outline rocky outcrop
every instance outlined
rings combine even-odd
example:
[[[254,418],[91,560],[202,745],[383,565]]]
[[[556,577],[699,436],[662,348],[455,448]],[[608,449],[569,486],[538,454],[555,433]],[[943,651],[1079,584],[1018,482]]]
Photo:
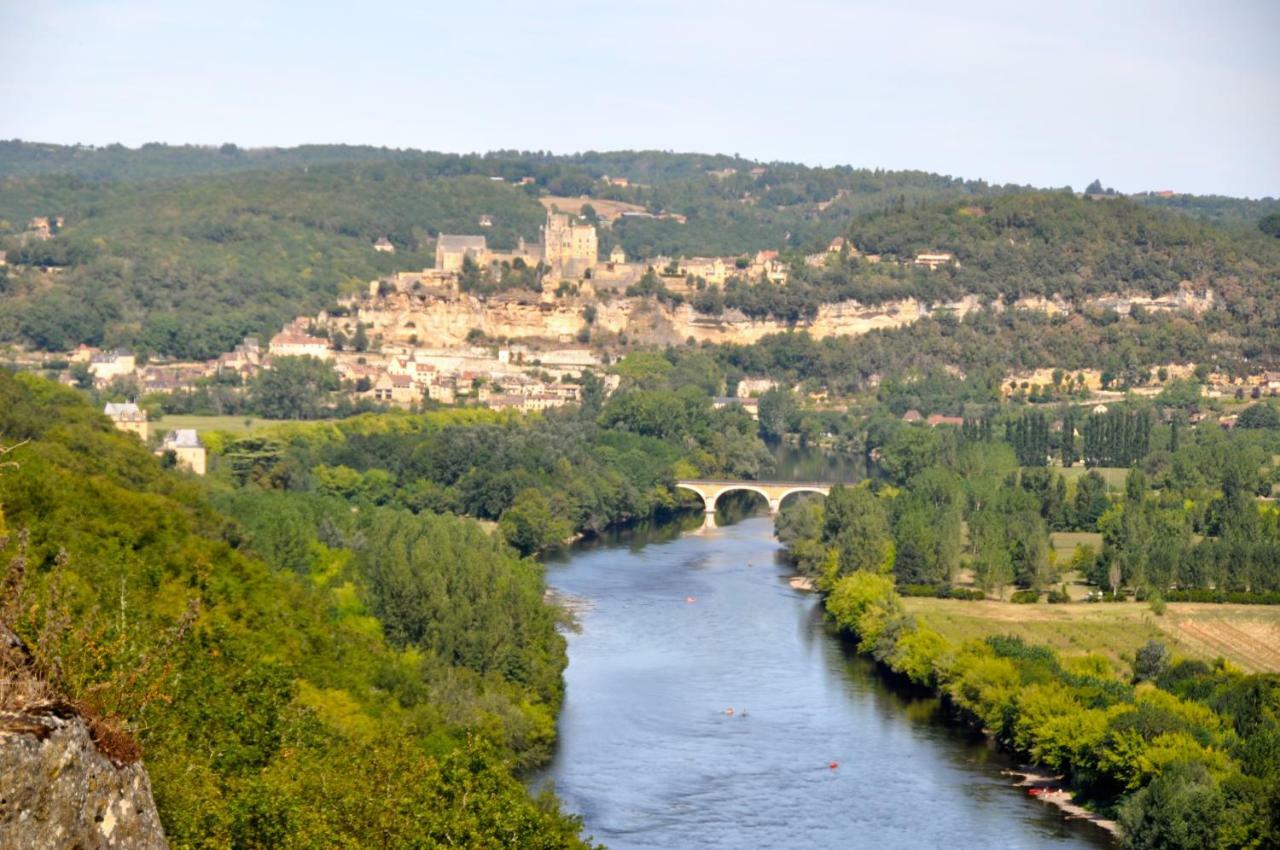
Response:
[[[167,847],[146,772],[140,762],[120,766],[97,750],[83,719],[70,711],[25,712],[0,714],[0,847],[30,850],[115,850],[160,850]]]
[[[399,293],[352,302],[354,315],[332,322],[349,335],[354,334],[356,319],[385,341],[401,344],[463,345],[472,331],[480,331],[490,338],[570,342],[584,326],[587,307],[594,310],[594,330],[609,333],[624,333],[635,342],[653,345],[680,344],[691,338],[696,342],[752,344],[768,335],[802,329],[815,338],[856,336],[875,330],[902,327],[943,311],[960,318],[982,309],[1006,310],[1000,300],[989,305],[973,294],[946,303],[930,304],[909,298],[872,305],[849,301],[821,305],[812,319],[791,324],[772,319],[754,320],[733,309],[716,316],[700,315],[687,304],[667,306],[648,298],[544,298],[531,293],[482,298],[462,293]],[[1148,310],[1189,310],[1200,313],[1215,307],[1214,292],[1186,287],[1159,298],[1133,292],[1094,297],[1076,306],[1060,298],[1026,297],[1013,305],[1020,309],[1063,315],[1083,309],[1111,309],[1126,315],[1136,305]]]

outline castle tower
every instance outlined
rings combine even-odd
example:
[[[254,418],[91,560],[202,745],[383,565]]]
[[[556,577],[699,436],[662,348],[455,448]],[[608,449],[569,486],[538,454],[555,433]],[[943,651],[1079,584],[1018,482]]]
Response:
[[[597,265],[598,241],[594,225],[578,222],[570,215],[548,211],[546,224],[543,228],[543,257],[551,269],[553,275],[566,278],[579,278]]]

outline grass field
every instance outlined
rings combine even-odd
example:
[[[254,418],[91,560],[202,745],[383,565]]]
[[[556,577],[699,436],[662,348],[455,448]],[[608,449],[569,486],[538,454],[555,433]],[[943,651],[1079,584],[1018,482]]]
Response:
[[[248,416],[216,416],[182,415],[171,414],[153,422],[153,430],[162,434],[174,429],[195,429],[202,432],[215,430],[239,434],[246,434],[252,431],[280,424],[282,420],[271,420]]]
[[[1051,532],[1050,537],[1051,545],[1056,554],[1057,564],[1063,565],[1069,562],[1079,546],[1088,545],[1092,546],[1095,552],[1099,552],[1102,547],[1102,534],[1094,532]]]
[[[612,221],[621,216],[623,212],[645,212],[645,207],[632,203],[596,198],[574,198],[559,196],[547,196],[539,199],[549,211],[554,205],[560,212],[580,213],[583,204],[590,204],[602,220]]]
[[[1154,614],[1147,603],[1114,603],[1053,605],[1041,604],[1023,605],[991,601],[971,602],[925,598],[903,598],[904,606],[924,622],[956,643],[997,634],[1011,634],[1037,644],[1047,645],[1066,655],[1102,652],[1122,669],[1126,669],[1135,651],[1150,639],[1164,642],[1176,655],[1212,660],[1220,656],[1249,672],[1280,672],[1280,606],[1226,605],[1191,603],[1170,603],[1162,617]]]

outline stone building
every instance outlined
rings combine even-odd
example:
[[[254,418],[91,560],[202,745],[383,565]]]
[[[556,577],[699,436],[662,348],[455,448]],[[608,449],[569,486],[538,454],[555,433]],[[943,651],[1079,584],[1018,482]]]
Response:
[[[555,274],[561,277],[581,277],[596,266],[598,259],[598,241],[595,227],[570,215],[548,211],[547,222],[542,231],[543,258]]]
[[[136,434],[146,443],[150,435],[149,426],[146,411],[138,407],[137,403],[129,402],[123,403],[107,403],[104,408],[104,414],[111,419],[116,428]]]
[[[173,452],[178,466],[199,475],[205,475],[207,470],[207,453],[205,447],[201,444],[196,429],[178,429],[168,432],[162,443],[161,453]]]
[[[485,236],[439,234],[436,244],[435,267],[436,271],[455,272],[461,271],[464,261],[468,257],[478,264],[485,264],[487,260],[487,248]]]

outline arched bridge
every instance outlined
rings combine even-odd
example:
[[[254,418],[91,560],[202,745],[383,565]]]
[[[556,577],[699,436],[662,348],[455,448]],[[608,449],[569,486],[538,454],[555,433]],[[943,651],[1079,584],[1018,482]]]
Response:
[[[714,515],[718,499],[726,493],[737,491],[748,491],[758,493],[766,499],[771,514],[775,514],[779,511],[782,501],[789,495],[808,492],[817,493],[825,496],[829,493],[831,484],[819,482],[793,482],[713,480],[680,480],[676,482],[677,488],[694,492],[703,499],[705,512],[709,515]]]

